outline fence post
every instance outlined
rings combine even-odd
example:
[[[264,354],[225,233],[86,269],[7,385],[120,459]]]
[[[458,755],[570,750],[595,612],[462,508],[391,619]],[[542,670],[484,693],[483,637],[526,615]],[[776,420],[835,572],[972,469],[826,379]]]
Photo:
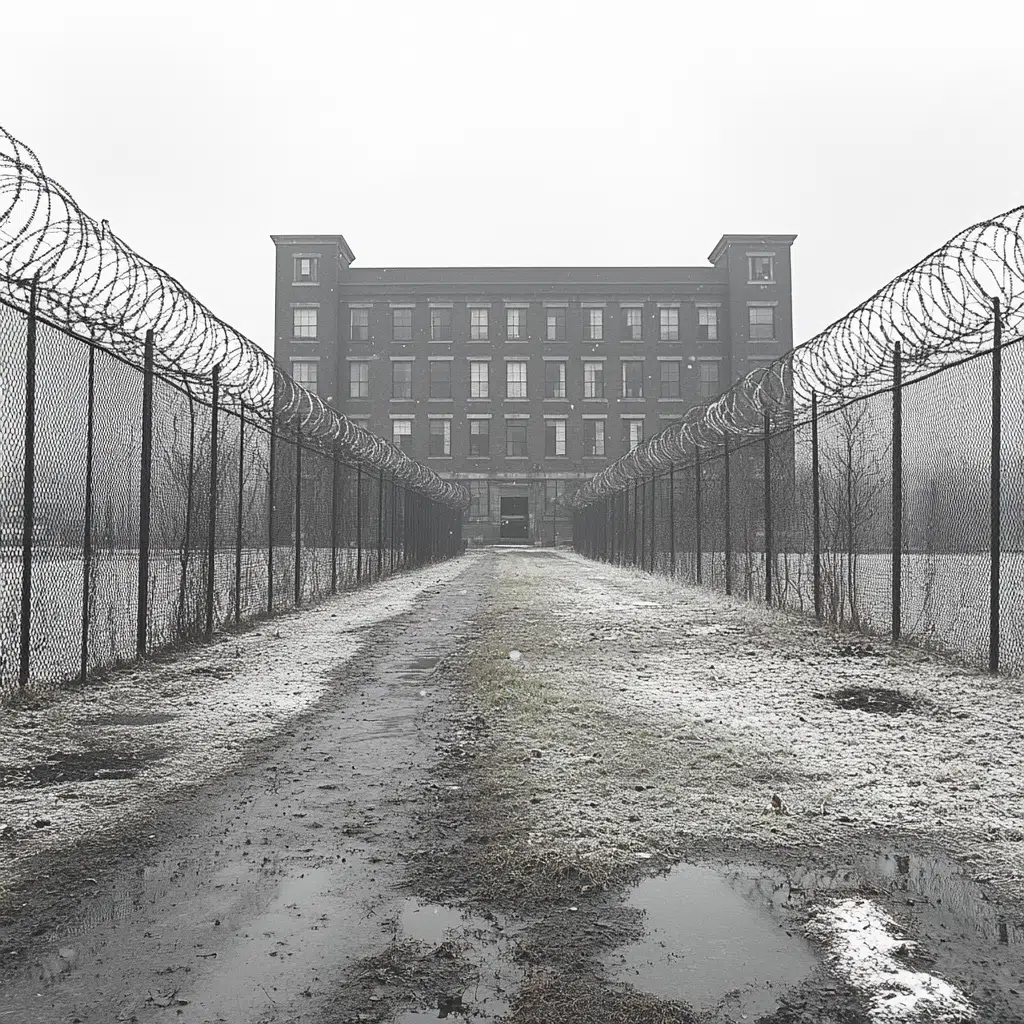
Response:
[[[238,501],[235,546],[236,550],[235,583],[235,601],[234,618],[236,626],[240,623],[242,546],[244,511],[244,467],[245,445],[245,408],[244,401],[240,401],[239,426]]]
[[[335,447],[332,451],[332,481],[331,518],[331,595],[337,594],[337,552],[338,530],[338,462],[337,451]]]
[[[655,572],[657,525],[657,477],[656,472],[652,471],[651,484],[651,513],[650,534],[651,538],[650,551],[650,570],[653,576]]]
[[[894,346],[894,372],[892,442],[892,592],[892,638],[894,642],[900,640],[901,630],[902,538],[902,520],[903,506],[902,485],[903,481],[902,456],[902,372],[901,346],[898,340]]]
[[[699,445],[695,447],[695,461],[694,465],[695,487],[695,580],[698,585],[702,585],[702,471]]]
[[[638,510],[639,486],[634,483],[633,490],[633,514],[631,536],[631,551],[630,564],[635,566],[636,562],[637,526]]]
[[[31,595],[35,477],[35,425],[36,413],[37,329],[36,317],[38,282],[38,273],[31,282],[26,342],[25,405],[23,489],[21,623],[19,674],[19,689],[23,691],[28,686],[31,642]]]
[[[765,602],[770,605],[772,600],[772,544],[771,471],[770,434],[771,429],[770,414],[765,411],[764,416],[764,545],[765,567]]]
[[[154,335],[152,330],[148,330],[145,335],[143,373],[142,430],[140,481],[138,580],[137,586],[136,654],[140,658],[146,657],[151,511],[152,487],[152,446],[154,367]]]
[[[813,519],[813,580],[815,615],[819,621],[822,617],[821,540],[820,474],[817,392],[812,390],[811,403],[812,445],[812,497]]]
[[[207,638],[212,637],[214,622],[214,594],[217,514],[218,430],[220,392],[220,363],[213,367],[212,382],[210,472],[209,522],[208,529],[206,595],[206,616],[205,631]]]
[[[989,672],[995,673],[999,672],[1000,650],[1000,585],[1001,551],[1000,519],[1001,509],[1001,462],[1002,350],[1001,337],[1002,333],[1000,301],[997,296],[993,300],[994,326],[992,362],[992,415],[991,446],[990,543],[990,591]]]
[[[389,573],[393,574],[395,569],[396,553],[395,549],[397,526],[397,481],[394,473],[392,473],[391,486],[390,544],[389,555]]]
[[[669,472],[669,537],[670,559],[670,574],[673,578],[676,573],[675,521],[674,506],[674,465],[670,463]]]
[[[89,598],[92,561],[93,472],[94,450],[94,386],[95,348],[90,345],[88,351],[87,412],[86,456],[83,543],[83,579],[81,633],[80,682],[85,682],[88,669],[88,649],[90,610]]]
[[[361,583],[362,571],[362,480],[361,465],[357,465],[356,523],[357,559],[357,567],[356,580],[357,586]]]
[[[294,605],[299,606],[301,602],[302,521],[302,437],[301,422],[298,422],[296,428],[295,451],[295,504],[294,527]]]
[[[377,580],[381,578],[383,567],[383,519],[384,501],[383,497],[384,489],[384,472],[382,467],[379,471],[378,488],[378,516],[377,539]]]
[[[728,434],[723,436],[724,528],[725,588],[726,595],[731,595],[733,590],[732,567],[731,497],[731,472],[729,442]]]
[[[271,415],[268,457],[269,461],[268,474],[268,572],[267,611],[268,615],[273,613],[274,589],[274,504],[275,469],[276,418],[272,407]]]

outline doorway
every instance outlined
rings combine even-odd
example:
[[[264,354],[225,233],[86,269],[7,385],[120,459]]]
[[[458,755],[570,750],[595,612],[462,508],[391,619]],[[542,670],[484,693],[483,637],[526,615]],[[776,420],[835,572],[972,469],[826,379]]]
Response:
[[[510,540],[527,540],[529,535],[528,497],[500,497],[500,538]]]

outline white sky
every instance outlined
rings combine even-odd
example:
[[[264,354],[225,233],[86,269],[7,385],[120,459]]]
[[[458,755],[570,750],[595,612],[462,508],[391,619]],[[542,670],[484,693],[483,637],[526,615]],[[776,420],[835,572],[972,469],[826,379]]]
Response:
[[[268,348],[273,335],[273,232],[342,232],[363,266],[456,265],[701,265],[722,232],[794,232],[795,340],[805,340],[909,264],[972,222],[1024,202],[1021,60],[1024,3],[902,0],[743,0],[688,2],[380,2],[225,3],[52,0],[42,7],[6,0],[0,12],[0,123],[36,151],[48,173],[68,187],[87,211],[192,288],[215,312]]]

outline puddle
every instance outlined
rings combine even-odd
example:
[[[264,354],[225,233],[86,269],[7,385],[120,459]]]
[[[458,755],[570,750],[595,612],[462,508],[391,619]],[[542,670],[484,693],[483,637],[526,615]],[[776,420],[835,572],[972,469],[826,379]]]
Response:
[[[452,942],[475,970],[476,979],[466,990],[444,993],[432,1006],[411,1008],[397,1015],[393,1024],[414,1024],[442,1019],[472,1021],[493,1021],[510,1011],[510,999],[520,983],[521,971],[512,964],[513,951],[510,934],[503,918],[485,919],[448,907],[425,903],[412,897],[403,902],[395,924],[397,940],[411,940],[433,947]]]
[[[837,864],[823,861],[782,868],[750,863],[717,868],[683,865],[638,884],[627,904],[644,911],[645,937],[638,943],[617,950],[605,959],[613,979],[660,997],[681,1000],[713,1014],[718,1021],[753,1020],[776,1009],[790,991],[825,966],[848,978],[870,998],[884,998],[897,970],[903,970],[903,982],[922,981],[969,993],[980,1020],[1024,1019],[1024,923],[1008,913],[985,891],[988,878],[946,857],[879,849]],[[874,956],[879,967],[870,983],[843,968],[840,934],[813,946],[805,936],[805,921],[847,915],[854,904],[865,921],[890,920],[879,935],[911,936],[920,952],[903,961]],[[934,1020],[961,1019],[952,1010]]]
[[[151,748],[143,751],[135,751],[119,749],[100,749],[55,753],[34,764],[22,765],[0,764],[0,787],[45,786],[71,782],[76,783],[104,780],[120,780],[134,778],[145,766],[161,757],[165,752],[163,748]]]
[[[789,934],[765,910],[736,890],[721,872],[705,866],[682,865],[661,876],[645,880],[636,887],[626,904],[644,913],[645,935],[639,942],[611,954],[606,960],[612,979],[665,999],[682,1001],[700,1010],[724,1012],[724,1020],[752,1019],[778,1008],[780,994],[806,980],[817,965],[810,943],[796,933]]]

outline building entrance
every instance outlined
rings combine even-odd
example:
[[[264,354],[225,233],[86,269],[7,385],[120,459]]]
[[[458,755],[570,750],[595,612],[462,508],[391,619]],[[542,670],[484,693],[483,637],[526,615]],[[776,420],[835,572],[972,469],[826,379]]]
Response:
[[[523,540],[528,539],[529,531],[528,497],[501,497],[500,502],[500,539]]]

